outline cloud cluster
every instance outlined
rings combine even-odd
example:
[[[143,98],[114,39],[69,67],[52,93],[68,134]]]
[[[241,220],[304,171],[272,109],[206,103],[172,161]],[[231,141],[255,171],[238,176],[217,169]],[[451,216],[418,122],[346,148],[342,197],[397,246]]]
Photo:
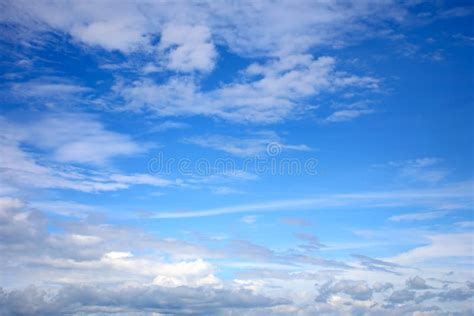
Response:
[[[314,47],[341,46],[355,38],[353,30],[357,29],[358,37],[375,36],[378,31],[365,22],[366,18],[402,22],[406,9],[396,3],[340,3],[336,1],[324,3],[303,2],[296,5],[286,1],[280,3],[264,2],[257,4],[246,2],[240,4],[207,2],[182,4],[163,2],[158,3],[130,2],[117,5],[105,1],[87,5],[79,1],[36,3],[19,1],[7,9],[11,12],[6,20],[20,30],[26,29],[23,41],[30,44],[40,42],[36,39],[47,34],[59,32],[71,37],[76,44],[102,48],[104,52],[88,51],[92,54],[110,56],[119,51],[127,61],[106,67],[116,79],[111,95],[90,94],[96,104],[117,110],[117,103],[124,104],[120,108],[134,111],[145,110],[160,116],[183,116],[200,115],[242,123],[272,123],[287,120],[319,106],[317,97],[327,93],[340,93],[356,90],[360,93],[378,91],[381,79],[345,72],[336,68],[336,58],[329,56],[314,57]],[[12,84],[12,91],[17,94],[57,98],[62,99],[66,96],[78,96],[92,91],[92,89],[58,77],[17,81]],[[215,67],[222,49],[249,59],[248,66],[238,70],[228,82],[215,84],[211,90],[202,85],[202,74],[210,73]],[[348,106],[336,110],[326,118],[326,122],[346,121],[374,111],[369,107]],[[126,68],[135,74],[133,80],[126,80],[120,68]],[[167,80],[156,80],[156,73],[163,75]],[[273,22],[279,20],[278,26]]]
[[[318,294],[315,300],[320,303],[326,303],[335,307],[345,306],[354,312],[356,310],[364,314],[370,315],[389,314],[405,314],[410,311],[412,313],[433,310],[442,315],[449,314],[449,312],[442,311],[443,303],[449,301],[452,307],[457,302],[466,302],[466,305],[461,304],[466,310],[469,310],[469,302],[474,299],[474,292],[467,287],[461,287],[432,291],[422,291],[433,288],[426,286],[423,279],[417,276],[406,280],[406,288],[401,287],[395,288],[393,283],[373,283],[371,286],[369,282],[362,280],[351,280],[345,279],[331,280],[318,286]],[[429,305],[424,305],[425,301],[430,301]],[[340,308],[338,312],[344,311],[344,307]]]
[[[144,152],[146,146],[135,142],[129,136],[107,130],[98,120],[91,116],[79,113],[75,114],[54,113],[41,116],[34,120],[18,122],[8,121],[4,118],[0,118],[1,124],[0,130],[2,134],[0,141],[2,148],[0,176],[4,185],[4,190],[19,188],[57,188],[70,189],[87,192],[116,190],[123,189],[135,184],[142,184],[156,186],[170,186],[173,182],[159,177],[146,174],[122,174],[108,171],[105,167],[114,159],[121,156],[133,156]],[[43,155],[38,155],[38,152],[46,152],[48,159]]]
[[[372,289],[368,286],[366,282],[362,281],[342,280],[334,283],[330,282],[323,284],[319,289],[319,293],[316,299],[318,301],[327,301],[332,294],[343,293],[349,295],[352,299],[357,300],[368,300],[372,298]]]
[[[198,84],[192,78],[180,76],[171,78],[162,84],[158,84],[147,78],[137,80],[129,84],[118,82],[116,89],[123,100],[127,109],[136,111],[146,109],[160,116],[201,115],[219,118],[240,123],[270,123],[284,120],[304,111],[310,107],[308,100],[324,92],[328,93],[342,91],[352,88],[367,90],[377,90],[379,83],[377,78],[347,74],[335,69],[335,59],[327,56],[316,58],[307,54],[302,54],[275,58],[262,63],[253,63],[244,70],[242,79],[205,92],[201,91]]]
[[[1,313],[8,315],[13,313],[42,315],[90,313],[138,313],[155,312],[177,314],[219,314],[232,313],[252,315],[258,313],[286,315],[284,311],[296,311],[305,316],[316,312],[347,313],[361,312],[373,314],[395,311],[402,313],[434,309],[441,310],[442,304],[450,304],[458,310],[466,308],[473,298],[472,282],[464,285],[454,282],[440,280],[442,287],[431,286],[420,276],[408,277],[403,284],[398,275],[393,283],[372,281],[392,274],[391,270],[404,271],[399,265],[379,259],[358,255],[361,266],[310,255],[291,249],[279,251],[244,240],[220,241],[221,247],[210,247],[176,239],[159,239],[143,231],[129,227],[91,222],[85,219],[63,223],[60,230],[49,231],[47,227],[52,223],[41,212],[22,200],[4,197],[0,199],[0,249],[2,256],[0,263],[7,276],[3,283],[15,285],[15,291],[11,286],[0,291]],[[220,278],[217,273],[221,265],[242,269],[237,278],[230,280]],[[314,235],[298,233],[297,237],[308,242],[312,246],[320,243]],[[303,287],[304,291],[291,291],[292,287]],[[307,306],[308,295],[316,302]],[[314,283],[327,280],[314,288]],[[29,274],[23,273],[27,267]],[[34,283],[36,287],[26,287]]]
[[[387,28],[383,21],[402,22],[408,13],[408,9],[394,1],[362,1],[341,3],[337,1],[318,2],[304,1],[297,4],[290,1],[262,1],[257,4],[251,1],[245,1],[238,3],[209,1],[184,3],[164,2],[153,3],[147,2],[128,2],[117,4],[110,1],[88,4],[78,1],[35,3],[19,1],[9,8],[11,12],[5,19],[9,22],[36,24],[36,27],[49,27],[69,34],[76,40],[85,44],[99,46],[107,50],[117,50],[128,53],[141,49],[150,48],[153,44],[153,35],[170,36],[167,32],[171,32],[172,43],[178,44],[176,38],[186,36],[199,42],[210,35],[203,25],[210,28],[212,36],[218,42],[241,54],[282,54],[292,52],[301,52],[315,46],[339,46],[350,40],[376,35],[378,30],[371,24],[366,23],[367,19],[379,22],[379,27]],[[185,55],[188,51],[185,47],[179,54]]]
[[[370,105],[370,93],[380,89],[381,78],[341,70],[333,56],[322,55],[320,51],[327,48],[338,49],[368,38],[383,37],[390,40],[399,37],[397,26],[411,23],[416,16],[417,2],[381,1],[325,2],[300,1],[296,4],[290,1],[242,1],[238,3],[207,1],[181,3],[171,2],[126,2],[117,4],[108,0],[92,3],[71,0],[64,2],[55,1],[36,3],[21,0],[7,6],[3,21],[12,27],[5,30],[6,38],[17,39],[25,47],[44,47],[54,43],[56,34],[64,35],[74,45],[86,48],[87,52],[97,58],[117,81],[111,86],[113,95],[91,95],[95,100],[93,104],[100,104],[106,108],[143,111],[161,116],[184,116],[201,115],[239,123],[268,124],[290,119],[324,105],[318,98],[327,93],[347,96],[320,120],[327,123],[348,121],[376,111]],[[13,92],[20,90],[26,95],[54,95],[61,98],[60,90],[67,96],[91,92],[91,88],[64,80],[17,80],[12,86]],[[224,52],[246,59],[244,65],[223,82],[214,82],[209,89],[209,81],[204,80],[218,65],[219,58]],[[427,181],[436,181],[445,176],[439,172],[421,176]],[[456,9],[466,13],[471,10],[461,7]],[[31,63],[26,55],[23,61]],[[429,6],[425,10],[437,9]]]
[[[241,290],[178,287],[173,289],[154,286],[130,286],[113,289],[109,288],[76,285],[63,287],[58,290],[46,290],[30,287],[23,290],[7,291],[0,288],[0,315],[55,315],[74,314],[135,313],[149,312],[179,315],[217,315],[226,310],[236,312],[251,308],[253,309],[266,308],[287,303],[284,299],[273,299],[253,294],[249,291]]]

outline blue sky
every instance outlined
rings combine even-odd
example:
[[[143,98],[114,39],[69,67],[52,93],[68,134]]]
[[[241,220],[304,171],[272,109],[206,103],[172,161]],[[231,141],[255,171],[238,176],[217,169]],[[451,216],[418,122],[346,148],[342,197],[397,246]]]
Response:
[[[470,1],[390,1],[322,2],[300,1],[104,2],[70,1],[1,1],[0,224],[1,270],[0,315],[108,314],[159,315],[313,315],[317,314],[418,315],[472,314],[474,287],[473,260],[473,82],[473,7]]]

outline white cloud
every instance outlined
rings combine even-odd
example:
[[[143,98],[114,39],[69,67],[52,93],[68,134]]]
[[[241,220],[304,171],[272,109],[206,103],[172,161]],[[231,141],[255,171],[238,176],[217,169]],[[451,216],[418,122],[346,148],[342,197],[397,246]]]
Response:
[[[153,126],[151,130],[153,131],[160,132],[175,129],[185,129],[191,127],[190,125],[182,122],[172,121],[168,120]]]
[[[171,77],[165,84],[159,85],[148,79],[136,81],[130,85],[126,85],[122,82],[118,82],[113,89],[126,101],[126,109],[136,111],[140,110],[144,108],[149,108],[159,116],[167,116],[194,115],[201,114],[206,111],[201,104],[200,100],[201,96],[197,90],[197,87],[191,78],[185,77],[177,78]]]
[[[364,207],[364,208],[371,207],[375,208],[413,205],[442,208],[447,202],[456,203],[465,202],[470,206],[472,183],[460,183],[432,189],[395,191],[367,192],[341,194],[319,195],[301,199],[276,200],[258,203],[226,206],[209,209],[189,211],[178,211],[158,212],[153,215],[154,218],[182,218],[212,216],[227,214],[255,212],[264,212],[275,211],[283,209],[305,209],[318,207],[323,208]]]
[[[2,303],[2,312],[6,315],[43,315],[66,314],[125,314],[135,314],[145,310],[153,315],[173,314],[177,315],[192,314],[210,315],[228,311],[233,314],[241,314],[247,311],[252,314],[256,311],[267,311],[270,307],[289,303],[286,299],[275,299],[260,295],[256,295],[247,290],[233,289],[220,289],[204,287],[194,288],[183,286],[172,288],[146,284],[128,284],[111,287],[94,284],[89,286],[73,285],[51,288],[36,287],[32,286],[22,290],[11,290],[0,288],[0,303]]]
[[[100,268],[105,268],[109,267],[116,270],[117,273],[127,273],[130,275],[143,275],[152,279],[152,284],[165,287],[173,287],[186,286],[191,287],[210,286],[221,287],[221,281],[213,274],[214,268],[211,264],[201,259],[197,259],[193,261],[183,261],[168,263],[160,262],[155,259],[150,259],[143,257],[137,257],[128,252],[121,252],[113,251],[105,254],[96,265]]]
[[[415,293],[416,292],[404,289],[402,290],[397,290],[393,292],[392,293],[388,299],[389,302],[396,304],[405,303],[409,301],[413,301],[415,297]]]
[[[298,239],[305,242],[305,244],[301,245],[299,245],[299,247],[305,250],[311,251],[318,250],[323,247],[325,247],[325,245],[320,242],[319,238],[315,235],[311,233],[303,232],[297,232],[293,234],[297,239]]]
[[[92,213],[97,212],[100,208],[85,204],[78,203],[74,202],[57,200],[41,200],[39,201],[34,201],[30,202],[30,206],[33,208],[39,209],[46,213],[52,213],[66,216],[70,216],[79,218],[83,218]]]
[[[106,49],[117,49],[127,53],[145,45],[152,46],[147,36],[153,34],[171,35],[172,40],[180,39],[193,40],[202,43],[202,38],[208,38],[208,27],[220,43],[226,46],[233,52],[250,55],[262,54],[267,55],[278,55],[304,52],[316,46],[339,47],[355,41],[382,33],[387,27],[383,22],[402,22],[407,12],[404,6],[392,1],[376,2],[357,1],[350,3],[333,1],[319,2],[303,1],[297,4],[290,1],[280,1],[276,3],[269,1],[229,3],[206,1],[197,3],[157,2],[146,3],[140,2],[121,2],[105,1],[86,3],[80,1],[33,3],[26,1],[18,1],[10,9],[9,20],[37,27],[43,27],[43,23],[57,30],[67,33],[77,40],[89,45],[98,45]],[[206,65],[206,56],[210,48],[199,47],[197,57],[186,47],[182,55],[187,60],[193,60],[194,64]],[[366,19],[371,19],[371,23],[366,23]]]
[[[249,215],[242,217],[241,220],[243,223],[249,224],[252,224],[256,222],[257,220],[257,216],[253,215]]]
[[[242,54],[265,54],[274,55],[305,51],[314,46],[340,46],[359,38],[370,36],[374,33],[370,26],[364,24],[365,18],[396,21],[400,21],[404,14],[404,8],[389,1],[385,2],[368,3],[359,1],[342,3],[335,1],[318,2],[304,1],[297,3],[290,1],[280,1],[276,3],[269,1],[261,1],[257,3],[250,1],[231,4],[227,3],[211,2],[209,11],[214,12],[216,20],[210,20],[215,25],[218,33],[232,50]]]
[[[5,197],[0,197],[0,209],[3,213],[3,210],[12,208],[17,209],[23,208],[25,204],[21,200],[17,198]]]
[[[124,52],[128,52],[147,44],[148,39],[142,28],[135,23],[139,22],[135,20],[128,21],[124,19],[120,20],[97,21],[84,25],[74,25],[70,31],[72,35],[81,41],[90,45],[98,45],[108,50],[119,50]]]
[[[14,83],[12,86],[12,92],[16,95],[22,97],[28,97],[52,99],[53,98],[61,100],[80,94],[91,91],[91,88],[69,81],[54,77],[42,77],[44,78],[39,78],[29,81],[18,83]]]
[[[316,301],[326,301],[332,298],[334,299],[334,295],[339,293],[343,293],[349,295],[352,299],[357,300],[368,300],[372,298],[373,291],[365,281],[341,280],[334,283],[332,282],[328,282],[322,285],[319,289],[319,293],[317,297],[316,296]]]
[[[228,153],[232,155],[246,157],[266,154],[268,150],[268,146],[272,145],[277,146],[276,150],[281,151],[285,149],[299,151],[310,151],[311,149],[307,146],[303,144],[293,145],[284,143],[284,142],[278,134],[270,131],[259,131],[261,132],[256,132],[249,136],[236,137],[221,135],[205,135],[189,137],[184,140],[186,143],[193,144],[206,148],[210,148]]]
[[[460,227],[463,228],[474,228],[474,221],[462,221],[460,222],[456,222],[455,224]]]
[[[214,269],[212,265],[200,259],[193,261],[181,262],[161,265],[159,269],[159,275],[153,279],[153,284],[167,287],[186,286],[194,287],[209,286],[222,287],[222,281],[217,278],[213,273]]]
[[[103,258],[107,260],[115,260],[119,259],[130,258],[134,256],[129,252],[109,252],[105,254],[104,254]]]
[[[170,69],[180,72],[202,71],[207,72],[212,70],[214,66],[217,53],[212,42],[210,30],[205,26],[199,25],[195,26],[167,24],[163,28],[158,48],[166,53],[166,59],[165,66]]]
[[[23,144],[27,144],[43,150],[47,150],[52,152],[51,158],[56,161],[61,162],[67,162],[91,164],[103,164],[113,157],[127,155],[135,155],[144,151],[144,146],[137,145],[129,136],[107,130],[101,123],[91,116],[83,114],[71,114],[61,113],[59,114],[48,114],[40,116],[34,121],[27,121],[19,123],[6,122],[2,130],[6,131],[13,141]]]
[[[222,288],[223,282],[214,275],[215,266],[199,258],[191,260],[165,260],[160,256],[156,256],[156,250],[167,252],[183,253],[187,251],[185,243],[167,244],[175,249],[166,249],[166,244],[150,237],[137,230],[110,225],[92,224],[77,222],[72,225],[66,225],[64,231],[55,233],[47,231],[46,221],[42,214],[29,208],[27,204],[18,199],[4,197],[0,199],[0,249],[4,260],[14,259],[18,266],[33,264],[34,268],[43,271],[42,275],[35,279],[18,277],[18,281],[37,282],[44,282],[53,277],[56,282],[71,284],[84,283],[84,277],[93,278],[90,282],[97,284],[123,278],[124,274],[130,280],[147,284],[152,284],[162,287],[207,287]],[[153,252],[140,253],[145,247]],[[139,254],[133,253],[127,249],[134,249]],[[2,265],[6,263],[2,259]]]
[[[429,212],[411,213],[392,216],[388,220],[395,221],[414,221],[431,220],[446,216],[450,212],[445,210],[443,211],[435,211]]]
[[[367,78],[359,77],[351,81],[344,81],[345,74],[335,71],[335,59],[325,56],[316,59],[309,55],[294,55],[283,57],[260,64],[252,64],[244,71],[248,78],[248,82],[230,84],[209,94],[219,103],[225,105],[221,110],[221,114],[225,119],[247,122],[271,122],[278,121],[288,118],[296,112],[304,112],[309,106],[306,99],[324,92],[334,92],[354,85],[362,87],[371,88],[376,79],[370,78],[371,83],[367,85]]]
[[[374,292],[383,292],[393,288],[393,284],[388,282],[377,282],[372,285],[372,290],[373,288]]]
[[[147,174],[133,174],[129,175],[119,174],[114,174],[110,175],[110,180],[118,183],[131,184],[142,184],[154,186],[166,186],[174,184],[172,181],[168,180],[158,177]]]
[[[314,46],[341,46],[346,41],[350,41],[383,31],[364,22],[369,17],[378,21],[401,21],[405,13],[405,8],[390,1],[376,4],[327,2],[323,3],[303,2],[297,5],[284,1],[277,4],[271,2],[224,4],[212,2],[178,4],[174,3],[141,3],[127,2],[118,4],[107,1],[86,4],[80,1],[37,3],[19,1],[12,9],[12,20],[36,31],[50,30],[45,25],[68,34],[77,41],[109,50],[119,50],[127,54],[132,68],[144,75],[168,69],[181,74],[164,82],[157,83],[147,78],[128,83],[117,84],[115,90],[130,110],[148,109],[159,116],[203,115],[243,123],[272,123],[296,117],[317,106],[311,99],[323,93],[338,93],[346,89],[377,90],[379,79],[346,73],[336,69],[334,58],[327,56],[316,58],[309,54]],[[262,58],[240,73],[240,77],[211,90],[204,90],[198,82],[203,78],[193,72],[209,72],[215,67],[217,51],[214,43],[230,51],[245,56],[258,56]],[[369,109],[346,109],[337,111],[328,117],[327,122],[344,121],[373,112]],[[59,89],[76,93],[81,92],[83,87],[57,85]],[[36,94],[51,91],[53,86],[36,87]],[[191,73],[189,78],[182,73]],[[153,38],[160,38],[156,44]]]
[[[156,186],[169,186],[177,183],[159,177],[146,174],[138,174],[126,175],[107,172],[103,172],[91,173],[92,169],[85,170],[78,168],[72,168],[55,164],[42,165],[26,153],[21,151],[19,148],[3,146],[2,150],[3,155],[0,159],[0,164],[2,168],[0,175],[2,181],[2,185],[14,188],[28,189],[29,188],[51,188],[68,189],[86,192],[113,191],[125,189],[132,185],[142,184]]]
[[[401,178],[409,179],[422,182],[435,183],[439,182],[448,177],[449,171],[439,166],[443,160],[439,158],[433,157],[426,157],[411,160],[397,161],[392,161],[386,164],[382,165],[376,165],[376,167],[386,167],[395,169],[398,173]]]
[[[153,63],[149,62],[141,68],[141,72],[142,72],[145,74],[149,74],[156,73],[162,71],[162,69],[158,66]],[[108,65],[108,67],[114,67],[114,65]]]
[[[373,103],[368,100],[363,100],[350,103],[335,104],[330,107],[335,111],[324,119],[325,121],[330,123],[348,121],[367,114],[373,113],[376,111],[369,106]],[[370,86],[371,84],[373,89],[378,89],[378,82],[374,81],[369,78],[366,78],[366,84]],[[346,83],[357,81],[357,78],[352,77],[346,78]]]
[[[419,159],[408,161],[401,163],[400,168],[400,173],[402,177],[411,178],[421,181],[436,183],[442,180],[446,177],[448,173],[446,170],[433,168],[442,161],[438,158],[423,158]],[[397,163],[394,164],[397,165]]]
[[[373,113],[374,111],[370,109],[354,109],[352,110],[341,110],[333,112],[331,115],[326,118],[327,123],[328,122],[337,122],[348,121],[358,117],[366,114]]]
[[[135,155],[143,152],[146,146],[137,144],[128,136],[107,130],[101,123],[90,116],[79,114],[53,114],[40,116],[34,121],[26,121],[19,123],[12,123],[1,117],[2,122],[0,142],[2,149],[0,160],[1,169],[0,173],[5,186],[27,188],[63,188],[88,192],[117,190],[127,188],[131,185],[140,184],[158,186],[167,186],[175,183],[159,177],[145,174],[135,174],[127,175],[95,169],[97,165],[102,167],[114,157]],[[49,155],[40,155],[34,150],[25,150],[24,145],[37,150],[46,151]],[[72,164],[93,165],[86,169]]]
[[[150,23],[143,14],[138,4],[125,2],[117,3],[110,1],[105,1],[90,3],[85,3],[81,1],[38,3],[33,3],[26,1],[18,1],[14,7],[18,10],[16,18],[26,24],[30,23],[41,31],[45,31],[45,26],[64,32],[70,35],[77,41],[88,45],[101,47],[108,50],[119,50],[127,53],[137,49],[148,43],[148,30]]]
[[[415,276],[406,280],[406,284],[407,288],[415,290],[419,290],[430,289],[433,288],[427,284],[425,279],[422,278],[418,276]]]
[[[94,54],[97,47],[127,55],[101,53],[100,57],[118,56],[139,62],[128,64],[131,69],[140,69],[145,77],[132,82],[117,83],[114,93],[120,94],[129,110],[149,110],[159,116],[184,116],[199,115],[241,123],[273,123],[304,115],[318,106],[318,96],[329,93],[378,90],[377,78],[342,72],[335,59],[327,56],[317,58],[308,54],[316,47],[339,48],[362,38],[392,33],[389,29],[408,14],[404,5],[387,1],[312,1],[166,2],[66,1],[33,2],[19,0],[4,6],[3,23],[22,22],[18,30],[30,27],[41,34],[30,43],[22,36],[11,36],[16,44],[57,45],[44,31],[51,27],[61,40],[72,38],[84,52]],[[348,274],[356,275],[364,269],[327,259],[289,254],[245,241],[233,242],[234,248],[212,248],[177,239],[158,239],[139,230],[105,223],[95,224],[96,218],[49,222],[33,208],[49,205],[29,204],[13,198],[0,198],[0,244],[2,269],[7,284],[16,275],[15,288],[31,282],[47,286],[53,283],[56,290],[29,289],[12,291],[0,289],[0,314],[138,313],[144,310],[167,314],[237,314],[262,315],[373,314],[388,315],[442,313],[434,299],[424,306],[413,306],[417,295],[391,284],[372,285],[365,280],[340,280],[329,283],[327,302],[315,302],[314,275],[318,282],[345,269]],[[116,158],[139,155],[148,148],[127,135],[110,130],[92,116],[65,116],[35,119],[9,128],[0,132],[2,193],[6,184],[27,188],[66,188],[89,192],[122,189],[134,185],[169,186],[176,182],[145,174],[125,174],[103,169]],[[278,200],[208,209],[157,213],[155,218],[173,218],[281,210],[348,208],[359,209],[414,205],[437,211],[394,216],[391,220],[417,220],[437,217],[447,213],[439,206],[447,202],[472,205],[472,184],[417,190],[312,195],[305,199]],[[396,260],[418,263],[448,259],[472,253],[472,235],[465,233],[450,236],[429,235],[428,244],[409,251]],[[211,134],[207,143],[204,137],[191,138],[195,144],[241,156],[263,153],[270,139],[288,150],[310,150],[306,145],[286,145],[279,137],[260,134],[242,139]],[[38,99],[79,97],[92,90],[76,82],[47,79],[14,84],[13,92]],[[229,53],[252,58],[253,63],[235,78],[209,89],[198,81],[216,66],[218,46]],[[236,279],[230,291],[227,283],[215,275],[220,264],[239,269],[246,267],[275,267],[289,269],[283,284],[270,277],[265,281]],[[394,166],[402,177],[435,184],[447,176],[429,157]],[[470,311],[472,292],[461,287],[443,292],[438,299],[447,301],[449,312]],[[347,121],[373,112],[372,107],[334,107],[326,122]],[[222,182],[235,178],[250,179],[250,174],[236,173],[211,177],[193,178],[192,184]],[[50,206],[52,212],[67,214],[91,212],[87,206],[61,203]],[[365,268],[390,267],[390,262],[364,257]],[[167,121],[155,127],[159,131],[186,127],[177,122]],[[166,70],[178,73],[162,82],[152,80],[162,76],[150,74]],[[222,263],[233,256],[249,258],[248,262]],[[315,236],[299,234],[316,248],[319,243]],[[288,224],[307,225],[307,220],[286,219]],[[212,187],[215,193],[230,193],[232,188]],[[280,294],[297,297],[293,302],[277,299]],[[472,228],[472,222],[460,222],[456,228]],[[404,306],[387,306],[386,298]],[[465,307],[452,302],[468,298]],[[457,16],[464,11],[457,9],[447,15]],[[256,214],[241,219],[252,223]],[[200,257],[218,259],[211,263]],[[259,297],[250,291],[265,293]],[[28,14],[23,15],[18,8],[24,9]],[[112,284],[108,289],[100,284]]]
[[[201,115],[221,118],[229,121],[259,123],[270,123],[285,120],[314,106],[308,104],[308,98],[314,97],[321,93],[332,93],[352,87],[371,90],[377,88],[378,80],[374,78],[350,75],[335,70],[335,59],[325,56],[316,59],[309,55],[293,55],[273,59],[269,61],[250,65],[244,72],[244,80],[238,80],[213,90],[202,92],[191,77],[172,77],[163,84],[157,84],[149,79],[138,80],[129,85],[119,81],[115,89],[125,102],[125,109],[134,110],[148,109],[160,116],[172,116]]]
[[[287,225],[302,226],[310,226],[312,225],[312,221],[308,219],[304,218],[294,217],[283,217],[279,219],[280,222]]]
[[[48,231],[48,222],[38,213],[28,209],[28,204],[18,199],[0,198],[0,231],[3,268],[15,277],[15,289],[34,282],[39,289],[49,288],[48,284],[54,283],[55,292],[39,294],[30,288],[24,292],[19,290],[0,289],[2,311],[25,314],[31,309],[31,314],[57,312],[90,312],[100,307],[100,312],[141,312],[146,306],[153,310],[180,314],[184,312],[209,314],[226,311],[234,313],[234,307],[238,306],[237,314],[245,313],[243,308],[249,307],[281,305],[285,307],[277,310],[247,310],[251,314],[274,314],[283,310],[312,314],[330,311],[334,314],[362,312],[388,315],[405,314],[409,311],[421,310],[436,300],[449,306],[449,310],[459,310],[471,303],[472,291],[467,287],[439,289],[425,295],[418,293],[404,292],[404,279],[397,275],[388,277],[385,271],[367,271],[328,259],[290,254],[286,251],[278,251],[243,240],[234,240],[224,249],[208,248],[180,240],[158,239],[140,230],[109,224],[78,222],[70,222],[59,231]],[[230,267],[244,273],[232,281],[217,278],[216,273],[222,267]],[[406,280],[408,286],[418,289],[428,289],[425,275]],[[363,257],[372,264],[389,267],[397,265],[381,260]],[[428,270],[421,272],[447,278],[443,270]],[[397,306],[384,303],[407,303],[416,301],[417,306],[404,306],[399,311]],[[249,261],[212,260],[212,263],[204,258],[235,259],[243,258]],[[15,299],[25,303],[25,297],[29,298],[20,313]],[[316,241],[312,235],[303,235],[303,240]],[[466,236],[456,235],[451,240],[463,240]],[[382,278],[388,279],[391,283],[376,283]],[[173,255],[188,254],[188,258],[177,258]],[[23,274],[25,266],[32,272],[27,275]],[[140,303],[128,298],[140,297]],[[344,269],[344,275],[339,272],[333,268]],[[5,264],[14,259],[14,265]],[[425,300],[431,300],[428,305],[423,304]],[[464,251],[457,248],[456,253]]]
[[[212,187],[211,190],[213,194],[222,195],[236,194],[240,194],[244,192],[241,191],[227,186],[219,186],[215,187]]]
[[[442,18],[452,18],[468,16],[473,14],[474,12],[474,8],[471,6],[458,6],[443,10],[439,13],[439,17]]]
[[[429,235],[424,237],[428,240],[428,244],[423,246],[418,247],[391,258],[391,261],[403,264],[408,264],[432,262],[435,260],[442,264],[444,259],[455,257],[474,257],[474,234],[470,233],[447,233],[443,234]]]
[[[72,234],[70,237],[74,243],[75,244],[79,246],[88,246],[95,245],[101,242],[103,240],[99,237],[95,236],[91,236],[76,234]]]

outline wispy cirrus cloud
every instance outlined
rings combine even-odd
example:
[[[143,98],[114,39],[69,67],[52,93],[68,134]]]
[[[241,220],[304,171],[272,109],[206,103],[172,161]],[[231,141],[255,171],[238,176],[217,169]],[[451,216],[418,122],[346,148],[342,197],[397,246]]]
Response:
[[[32,80],[13,83],[11,88],[13,93],[14,94],[19,97],[29,97],[38,99],[53,100],[63,100],[86,93],[92,91],[92,89],[86,86],[82,85],[70,80],[58,77],[41,77]]]
[[[185,143],[193,144],[203,147],[210,148],[228,153],[232,155],[246,157],[262,155],[268,152],[268,145],[274,145],[279,147],[278,150],[310,151],[311,148],[303,144],[285,144],[279,135],[270,131],[259,131],[251,134],[247,136],[239,137],[220,135],[205,135],[188,137],[184,139]]]
[[[374,110],[370,109],[347,109],[345,110],[339,110],[334,112],[325,119],[328,122],[338,122],[349,121],[356,118],[366,114],[369,114],[374,112]]]
[[[150,131],[157,132],[161,132],[170,130],[181,129],[186,129],[191,127],[190,125],[183,122],[181,122],[168,120],[163,122],[162,122],[152,126]]]
[[[364,267],[370,271],[381,271],[398,275],[400,274],[396,271],[397,268],[401,268],[403,267],[395,263],[378,259],[358,254],[351,255],[358,260],[360,265],[364,266]]]
[[[388,219],[396,222],[407,221],[416,221],[431,220],[446,216],[451,211],[443,210],[439,210],[441,211],[424,212],[414,213],[410,213],[392,216]]]
[[[425,182],[430,183],[435,183],[439,182],[444,179],[449,175],[449,170],[440,166],[443,161],[441,158],[433,157],[425,157],[416,159],[400,161],[392,161],[385,164],[374,165],[374,167],[379,168],[387,168],[391,169],[396,170],[400,178],[409,179],[415,181]]]
[[[283,217],[279,219],[280,222],[286,225],[303,226],[301,227],[310,226],[313,224],[311,220],[305,218],[297,217]]]
[[[19,143],[26,144],[44,150],[49,151],[52,160],[59,162],[90,164],[104,164],[113,157],[130,155],[136,155],[144,152],[146,146],[137,144],[129,136],[107,130],[97,119],[92,116],[85,114],[54,113],[42,115],[33,121],[27,121],[15,123],[7,121],[3,119],[4,124],[2,128],[4,135],[4,140],[11,143]]]
[[[468,232],[462,232],[460,233],[447,233],[431,234],[426,236],[428,243],[419,247],[417,247],[406,252],[390,258],[391,261],[402,264],[410,264],[422,262],[427,262],[440,261],[440,259],[444,259],[464,257],[472,258],[474,255],[474,245],[472,241],[474,237],[472,233]]]
[[[2,136],[0,140],[2,147],[2,154],[0,161],[2,181],[8,186],[28,188],[59,188],[70,189],[87,192],[102,191],[110,191],[128,188],[130,185],[141,184],[159,186],[168,186],[174,183],[159,177],[146,174],[130,174],[126,175],[102,170],[112,159],[122,156],[133,156],[144,152],[146,145],[139,145],[128,136],[107,130],[103,125],[92,116],[81,114],[65,114],[57,113],[42,116],[31,122],[10,122],[2,117]],[[49,156],[37,155],[38,150],[47,152]],[[30,150],[25,150],[24,146],[29,146]]]
[[[448,201],[455,203],[460,203],[461,201],[467,205],[471,205],[471,195],[472,183],[460,183],[437,188],[420,190],[420,189],[397,191],[365,192],[341,194],[318,195],[311,197],[300,199],[277,200],[260,203],[227,206],[210,209],[181,212],[180,211],[172,212],[157,212],[151,217],[160,218],[183,218],[213,216],[228,214],[252,212],[263,212],[276,211],[289,208],[296,209],[305,209],[319,207],[323,208],[368,207],[375,207],[373,208],[415,205],[430,207],[436,206],[441,207]]]
[[[300,245],[299,246],[299,247],[305,250],[312,251],[319,250],[320,248],[327,247],[322,243],[320,242],[319,238],[315,235],[311,233],[303,232],[297,232],[293,234],[296,238],[307,243]]]

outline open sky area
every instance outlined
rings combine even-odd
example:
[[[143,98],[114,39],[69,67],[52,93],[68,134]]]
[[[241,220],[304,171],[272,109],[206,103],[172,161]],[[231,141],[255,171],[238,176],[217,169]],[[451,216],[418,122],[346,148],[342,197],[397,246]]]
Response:
[[[474,315],[474,1],[367,0],[227,1],[0,0],[0,315],[278,315]]]

